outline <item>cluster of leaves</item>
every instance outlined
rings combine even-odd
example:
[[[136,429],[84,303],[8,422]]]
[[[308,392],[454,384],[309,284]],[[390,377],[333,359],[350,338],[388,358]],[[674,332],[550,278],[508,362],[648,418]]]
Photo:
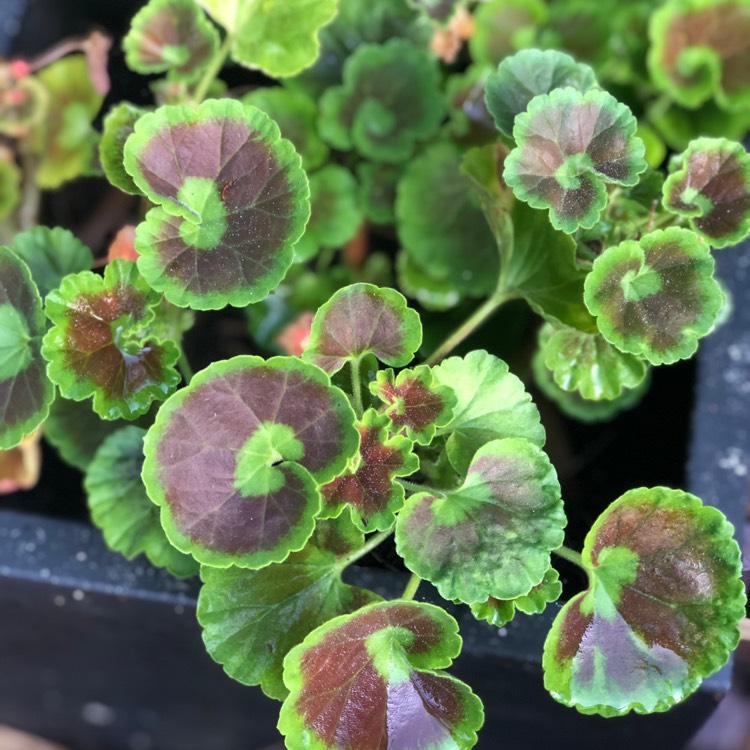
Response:
[[[123,44],[127,63],[137,73],[156,75],[152,107],[119,102],[105,114],[101,136],[90,125],[101,104],[101,42],[73,45],[84,53],[36,65],[16,61],[0,72],[0,131],[15,142],[25,172],[8,149],[5,210],[14,229],[27,226],[12,187],[23,179],[28,193],[98,170],[141,205],[140,223],[99,274],[90,250],[63,228],[18,231],[0,253],[0,448],[12,448],[41,426],[66,460],[83,470],[92,518],[112,548],[131,558],[139,553],[178,576],[201,575],[198,615],[208,651],[232,677],[284,702],[278,726],[290,748],[432,748],[470,748],[483,721],[482,704],[468,687],[444,672],[462,646],[455,620],[440,607],[412,601],[420,580],[498,628],[521,612],[538,613],[562,594],[552,552],[581,564],[591,585],[560,609],[544,649],[545,684],[556,699],[589,714],[666,711],[724,663],[737,642],[744,601],[734,532],[721,514],[685,492],[657,487],[629,491],[601,514],[579,554],[563,547],[566,520],[557,474],[544,450],[545,432],[530,394],[504,361],[483,349],[447,356],[508,300],[523,299],[542,322],[532,367],[538,386],[566,412],[585,420],[605,419],[636,403],[648,385],[649,368],[690,357],[719,320],[726,302],[710,252],[750,235],[750,157],[740,144],[718,137],[687,138],[664,178],[658,171],[678,106],[727,107],[743,122],[742,56],[708,20],[728,11],[742,29],[747,5],[739,0],[668,2],[650,18],[647,3],[452,0],[301,1],[150,0],[134,18]],[[217,361],[192,376],[182,345],[193,311],[244,307],[258,353]],[[343,582],[341,572],[390,536],[412,577],[402,598],[392,601]],[[264,74],[237,97],[217,78],[226,60]],[[611,82],[632,101],[662,89],[662,102],[633,110],[603,88]],[[641,82],[646,26],[650,28],[652,85]],[[440,63],[468,37],[468,65]],[[602,34],[576,35],[581,18]],[[435,347],[464,312],[469,319]]]

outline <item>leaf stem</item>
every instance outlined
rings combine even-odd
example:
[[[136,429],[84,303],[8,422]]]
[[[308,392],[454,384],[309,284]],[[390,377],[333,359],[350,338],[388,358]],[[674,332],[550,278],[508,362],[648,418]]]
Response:
[[[563,545],[553,551],[553,553],[569,561],[588,572],[582,560],[581,554]]]
[[[180,356],[177,365],[180,372],[181,373],[186,385],[188,385],[192,379],[194,374],[188,360],[183,348],[180,345]]]
[[[401,598],[406,601],[413,600],[415,596],[422,579],[416,574],[413,572],[405,588]]]
[[[363,405],[361,384],[360,363],[360,358],[357,357],[350,360],[352,393],[354,410],[358,418],[361,418],[364,410]]]
[[[490,297],[458,328],[427,358],[426,364],[431,365],[437,364],[479,327],[504,303],[515,298],[515,295],[497,291]]]
[[[374,534],[368,538],[362,547],[346,556],[340,559],[339,568],[343,569],[368,554],[394,533],[393,526],[391,529]]]
[[[229,33],[227,33],[225,40],[193,92],[192,100],[195,105],[200,104],[205,98],[209,88],[218,75],[225,62],[230,51],[233,40],[233,36]]]
[[[415,483],[401,478],[397,478],[397,481],[406,489],[413,493],[426,492],[442,497],[446,494],[444,490],[426,485]]]

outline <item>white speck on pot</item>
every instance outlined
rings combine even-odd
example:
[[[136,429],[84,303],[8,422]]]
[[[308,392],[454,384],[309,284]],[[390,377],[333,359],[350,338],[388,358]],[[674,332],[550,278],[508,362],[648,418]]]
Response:
[[[138,731],[130,735],[128,739],[128,747],[132,750],[150,750],[154,746],[152,738],[146,732]]]
[[[83,706],[81,714],[84,721],[95,726],[105,727],[114,723],[116,719],[116,712],[110,707],[104,704],[96,702],[90,702]]]
[[[504,627],[500,627],[497,632],[499,637],[506,637],[508,633],[508,629]]]
[[[183,605],[177,604],[179,605],[175,605],[174,610],[175,614],[180,615],[184,613],[185,609]]]
[[[16,528],[10,531],[10,538],[13,539],[17,539],[19,538],[21,534],[21,530]]]
[[[745,457],[742,450],[736,447],[731,447],[727,450],[726,455],[718,457],[718,467],[732,472],[737,476],[741,477],[746,476],[748,472],[748,468],[745,461]]]
[[[36,549],[36,544],[33,542],[29,542],[24,545],[24,550],[27,552],[34,552]]]
[[[83,562],[87,560],[87,553],[84,551],[80,551],[76,553],[75,558],[78,562]]]
[[[65,597],[62,595],[57,595],[53,598],[53,602],[56,606],[61,607],[65,605],[66,601]]]
[[[41,578],[48,578],[50,575],[50,569],[48,568],[42,568],[39,573]]]
[[[83,590],[79,589],[75,589],[77,590],[74,590],[72,596],[75,601],[81,601],[85,598],[85,594]]]

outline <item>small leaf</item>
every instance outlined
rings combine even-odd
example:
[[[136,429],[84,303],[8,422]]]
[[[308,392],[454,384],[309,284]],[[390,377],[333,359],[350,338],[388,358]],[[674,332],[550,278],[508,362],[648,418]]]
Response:
[[[92,522],[103,531],[104,538],[110,548],[130,559],[143,552],[153,565],[165,568],[178,577],[188,577],[198,573],[198,566],[192,558],[176,550],[169,542],[160,524],[158,508],[148,499],[141,477],[143,458],[143,440],[146,430],[135,426],[126,426],[109,435],[101,444],[88,467],[84,484],[87,493]]]
[[[164,107],[139,119],[125,147],[125,167],[147,198],[161,205],[151,210],[137,230],[138,267],[153,288],[164,293],[170,303],[200,309],[216,309],[229,304],[239,306],[258,301],[279,284],[294,259],[292,246],[299,238],[309,217],[309,186],[292,143],[280,137],[278,127],[262,112],[232,99],[208,100],[196,108]]]
[[[651,45],[648,56],[648,63],[653,83],[677,102],[692,109],[713,97],[722,108],[738,111],[746,109],[750,100],[750,79],[747,73],[747,62],[750,51],[750,10],[743,0],[671,0],[653,12],[650,19],[649,34]]]
[[[131,70],[143,74],[170,73],[173,78],[190,81],[199,77],[218,52],[219,36],[217,30],[191,0],[150,0],[132,19],[130,28],[123,41],[126,63]]]
[[[199,562],[218,567],[236,566],[256,569],[285,559],[289,553],[300,550],[312,534],[320,507],[319,485],[330,481],[343,471],[359,446],[354,414],[343,392],[331,386],[329,377],[319,368],[291,357],[275,357],[266,361],[250,355],[214,363],[197,375],[162,406],[145,440],[143,478],[150,499],[162,508],[161,522],[175,547],[194,556]]]
[[[551,225],[570,234],[580,227],[587,228],[594,226],[607,202],[606,183],[633,187],[638,181],[638,177],[647,167],[643,142],[635,134],[638,123],[628,108],[606,92],[596,89],[583,93],[571,88],[562,88],[532,99],[526,111],[516,117],[513,136],[517,144],[505,161],[504,178],[517,197],[535,208],[549,208]]]
[[[439,86],[438,70],[434,58],[426,51],[402,39],[394,39],[383,45],[362,45],[348,59],[344,68],[342,85],[328,89],[320,100],[321,115],[320,134],[334,147],[341,150],[356,149],[362,156],[375,161],[399,163],[410,158],[418,141],[427,139],[436,132],[445,113]]]
[[[697,348],[699,339],[711,331],[724,301],[724,295],[713,276],[714,262],[707,245],[690,230],[673,227],[648,233],[638,241],[629,240],[608,249],[596,259],[586,280],[584,300],[590,312],[597,317],[597,324],[605,339],[622,351],[637,355],[656,365],[667,364],[692,356]]]
[[[609,343],[597,332],[589,333],[569,328],[554,328],[548,324],[548,335],[540,335],[540,339],[545,341],[542,351],[545,363],[551,372],[557,385],[565,391],[576,391],[586,400],[610,400],[619,397],[624,391],[637,387],[646,377],[648,367],[642,359],[620,351]]]
[[[546,608],[547,603],[556,601],[562,595],[562,584],[559,580],[559,574],[554,568],[549,567],[543,578],[542,582],[533,587],[527,594],[514,599],[502,600],[490,597],[486,602],[471,604],[471,611],[475,618],[486,621],[490,624],[500,628],[512,620],[517,609],[526,614],[541,614]]]
[[[54,390],[45,372],[45,362],[39,349],[45,329],[45,320],[40,296],[27,265],[8,248],[0,246],[0,449],[5,450],[20,444],[24,436],[34,431],[45,419],[54,396]]]
[[[435,280],[417,264],[413,260],[405,251],[398,254],[396,270],[399,288],[403,291],[405,295],[416,300],[424,309],[432,311],[441,311],[448,310],[458,305],[462,297],[462,290],[449,280],[441,281]]]
[[[681,491],[660,487],[635,489],[624,494],[599,517],[586,538],[582,557],[591,578],[591,588],[571,600],[559,613],[544,645],[545,685],[555,699],[584,713],[597,713],[606,716],[664,711],[696,690],[702,680],[724,664],[739,638],[737,623],[744,616],[746,599],[741,579],[740,552],[731,526],[718,510],[703,505],[697,497]]]
[[[51,291],[59,286],[67,275],[89,270],[93,263],[92,252],[69,231],[61,227],[48,228],[42,225],[15,234],[12,249],[28,266],[41,295],[45,296]]]
[[[310,178],[311,214],[305,232],[294,248],[296,262],[303,262],[315,257],[321,248],[341,248],[355,235],[364,218],[357,200],[357,187],[355,179],[346,168],[336,164],[330,164],[315,172]]]
[[[485,602],[488,598],[511,599],[528,594],[533,587],[540,584],[550,564],[550,552],[562,544],[566,522],[556,473],[545,453],[527,439],[512,438],[490,441],[475,453],[462,486],[441,496],[426,492],[411,495],[398,517],[396,528],[397,549],[409,569],[435,585],[443,598],[471,603]]]
[[[451,462],[457,471],[464,473],[468,468],[477,450],[490,441],[503,438],[524,438],[540,447],[544,444],[545,434],[537,409],[520,380],[509,372],[507,363],[482,350],[476,350],[463,357],[450,357],[431,370],[437,384],[450,387],[454,392],[457,399],[452,419],[443,430],[451,433],[446,444],[446,449]]]
[[[84,55],[76,54],[57,60],[39,72],[38,77],[49,93],[50,101],[55,106],[50,106],[40,126],[35,128],[31,137],[33,150],[39,155],[39,162],[35,174],[35,181],[40,188],[55,189],[65,182],[85,174],[91,170],[98,141],[98,135],[91,124],[102,104],[103,94],[97,91],[90,79],[88,65]]]
[[[154,315],[153,308],[160,301],[160,295],[151,290],[138,273],[134,263],[116,259],[106,267],[103,278],[89,271],[66,276],[59,288],[46,297],[46,312],[53,325],[44,337],[41,354],[48,360],[48,375],[66,399],[83,400],[93,395],[93,409],[104,419],[132,419],[146,412],[153,400],[166,398],[181,380],[174,366],[179,357],[178,348],[170,341],[160,342],[154,339],[147,328]]]
[[[233,39],[231,54],[233,60],[248,68],[258,68],[272,78],[293,76],[314,63],[319,53],[318,31],[335,16],[339,0],[296,0],[293,4],[286,0],[265,0],[262,4],[251,0],[196,0],[214,19],[224,27]]]
[[[585,92],[597,86],[595,73],[588,65],[578,63],[569,55],[556,50],[527,49],[505,58],[487,80],[485,95],[488,109],[492,115],[499,130],[504,136],[511,138],[513,134],[513,127],[516,116],[526,111],[531,100],[536,96],[550,93],[554,88],[571,87],[581,92]]]
[[[499,264],[496,241],[483,218],[481,209],[467,176],[461,173],[461,155],[457,148],[447,143],[439,143],[429,148],[409,164],[398,186],[396,206],[397,228],[404,252],[424,274],[438,282],[447,282],[469,296],[483,296],[495,289],[499,272]]]
[[[456,621],[442,609],[425,603],[396,601],[372,604],[351,615],[337,617],[314,631],[285,657],[284,681],[291,693],[282,707],[278,726],[290,750],[313,748],[320,750],[380,750],[384,748],[471,748],[476,742],[476,733],[484,719],[481,702],[466,685],[438,670],[448,667],[460,650],[461,642]]]
[[[318,103],[302,91],[292,90],[281,87],[260,87],[242,97],[242,103],[254,106],[267,114],[279,126],[282,136],[290,140],[301,157],[303,166],[308,172],[325,164],[330,150],[317,133]]]
[[[452,389],[437,384],[429,367],[425,365],[420,365],[412,370],[402,370],[396,378],[392,369],[377,372],[375,381],[370,383],[370,391],[387,405],[385,411],[392,423],[395,430],[404,430],[408,438],[424,445],[429,445],[437,428],[446,426],[452,418],[456,399]]]
[[[674,213],[689,217],[691,227],[714,247],[723,247],[742,241],[750,232],[750,157],[741,144],[724,139],[701,138],[691,142],[683,155],[681,167],[667,178],[664,184],[663,193],[664,208]]]
[[[419,315],[407,305],[403,296],[393,289],[377,287],[373,285],[360,283],[351,285],[337,291],[318,311],[313,322],[309,345],[303,355],[304,359],[314,363],[330,374],[339,371],[347,361],[358,359],[367,354],[373,354],[381,361],[388,365],[400,367],[409,363],[421,344],[422,330]]]
[[[396,514],[403,505],[405,494],[403,486],[396,481],[396,477],[412,475],[419,467],[419,460],[412,452],[413,442],[401,436],[388,437],[389,418],[369,408],[357,425],[360,435],[360,447],[359,460],[355,469],[340,476],[321,488],[324,504],[321,516],[326,517],[339,515],[348,505],[354,524],[363,531],[387,530],[393,525]]]
[[[0,222],[10,216],[16,208],[20,201],[22,176],[21,171],[9,155],[8,158],[4,158],[2,149],[0,149]]]
[[[204,566],[201,570],[203,584],[198,601],[197,618],[203,630],[203,640],[210,655],[223,666],[228,675],[246,685],[260,685],[267,696],[281,700],[289,693],[282,680],[284,656],[314,629],[335,617],[353,612],[363,606],[381,600],[374,592],[344,584],[341,579],[342,558],[363,545],[363,536],[345,515],[338,519],[319,522],[311,541],[302,551],[291,554],[284,562],[253,571],[233,567],[221,569]]]
[[[45,118],[49,105],[49,94],[43,84],[34,75],[28,75],[20,79],[12,80],[3,86],[3,94],[0,98],[0,133],[11,138],[18,138],[26,136]],[[2,74],[10,76],[10,73],[3,69]]]
[[[548,10],[543,0],[489,0],[478,6],[475,15],[475,32],[469,41],[469,47],[472,59],[476,62],[496,66],[505,58],[523,47],[531,46],[534,42],[537,28],[542,26],[548,14]]]
[[[128,138],[134,131],[135,122],[148,111],[125,102],[122,102],[111,108],[104,120],[102,136],[99,146],[99,156],[101,164],[106,176],[110,183],[124,192],[134,195],[142,195],[141,191],[123,165],[125,144]]]

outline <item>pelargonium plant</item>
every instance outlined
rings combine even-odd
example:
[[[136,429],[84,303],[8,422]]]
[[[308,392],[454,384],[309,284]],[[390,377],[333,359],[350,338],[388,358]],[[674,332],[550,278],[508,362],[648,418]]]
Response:
[[[669,0],[651,14],[651,3],[380,0],[364,3],[329,0],[150,0],[135,16],[123,44],[127,66],[151,80],[153,102],[115,102],[93,128],[108,85],[102,35],[70,41],[35,60],[11,60],[0,67],[0,202],[6,246],[0,249],[0,448],[11,450],[41,428],[66,461],[82,469],[93,522],[114,550],[202,581],[197,611],[206,647],[231,677],[282,702],[278,727],[290,749],[470,748],[484,720],[480,698],[446,671],[462,648],[457,623],[443,607],[414,599],[422,581],[497,628],[521,612],[535,615],[562,595],[557,558],[582,567],[589,586],[562,606],[543,647],[544,682],[553,698],[580,711],[610,717],[668,710],[729,659],[745,607],[738,546],[723,514],[684,490],[637,486],[614,501],[593,524],[580,553],[565,546],[566,511],[538,409],[509,365],[489,351],[454,349],[510,300],[524,300],[541,323],[532,372],[565,412],[596,421],[633,406],[647,389],[650,368],[689,358],[725,313],[729,300],[714,276],[713,252],[750,235],[750,157],[734,137],[750,126],[748,49],[750,6],[743,0]],[[140,221],[99,258],[63,227],[36,226],[38,194],[85,174],[103,174],[116,189],[134,196]],[[183,342],[198,313],[231,306],[245,309],[254,348],[192,374]],[[342,581],[342,572],[392,537],[409,578],[402,596],[390,600]],[[573,18],[584,18],[601,35],[575,35]],[[243,83],[230,89],[219,76],[228,64]],[[468,309],[467,319],[438,341],[449,322]]]

